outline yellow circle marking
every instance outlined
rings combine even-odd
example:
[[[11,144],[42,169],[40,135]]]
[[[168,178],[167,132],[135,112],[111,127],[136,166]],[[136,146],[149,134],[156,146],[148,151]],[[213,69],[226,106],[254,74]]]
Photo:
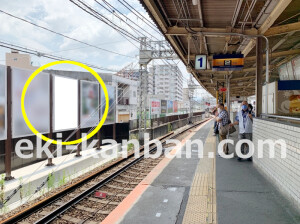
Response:
[[[21,108],[23,117],[27,125],[32,132],[40,138],[45,141],[51,141],[52,144],[63,145],[69,145],[78,144],[82,142],[87,140],[96,134],[100,129],[104,123],[107,117],[109,106],[109,99],[107,90],[105,84],[99,75],[91,68],[84,64],[78,62],[72,61],[56,61],[44,65],[39,68],[31,74],[31,75],[26,82],[23,89],[21,99]],[[106,104],[104,112],[102,118],[94,130],[90,133],[84,137],[76,140],[66,142],[62,142],[51,139],[43,135],[36,130],[30,122],[27,116],[25,109],[24,102],[26,93],[29,85],[34,78],[36,76],[45,69],[54,65],[61,64],[72,64],[83,68],[90,72],[98,81],[100,84],[103,90],[105,96]]]

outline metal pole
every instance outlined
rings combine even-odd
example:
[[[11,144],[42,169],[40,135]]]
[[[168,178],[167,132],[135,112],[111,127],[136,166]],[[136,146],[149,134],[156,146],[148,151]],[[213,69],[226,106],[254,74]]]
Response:
[[[77,109],[78,113],[77,117],[78,123],[78,129],[76,133],[76,139],[79,139],[80,138],[81,130],[81,89],[80,80],[77,80],[78,84],[78,96],[77,94],[78,100],[78,107]],[[81,144],[77,144],[77,149],[75,157],[79,157],[81,156],[80,151]]]
[[[101,99],[101,88],[99,84],[99,92],[98,90],[99,94],[99,120],[100,122],[102,116],[101,112],[102,114]],[[101,143],[102,140],[101,139],[101,128],[97,133],[97,141],[98,139],[97,145],[97,149],[101,150],[100,149]]]
[[[187,40],[188,38],[188,67],[190,64],[190,45],[191,35],[188,35]]]
[[[139,82],[139,89],[138,87],[139,93],[139,100],[138,104],[139,102],[138,109],[138,126],[139,130],[138,131],[139,136],[139,140],[142,140],[141,131],[142,131],[141,129],[142,113],[142,86],[141,88],[142,82],[142,66],[140,63],[140,67]]]
[[[12,169],[11,165],[12,151],[12,76],[11,67],[8,66],[7,69],[7,90],[6,88],[7,94],[7,138],[5,141],[5,180],[9,180],[14,179],[11,175],[11,171]]]
[[[48,138],[51,139],[52,139],[53,135],[53,76],[51,73],[49,79],[50,84],[49,87],[49,109],[50,109],[49,113],[50,117],[49,122],[49,131]],[[54,166],[52,158],[48,158],[48,162],[46,166]],[[51,153],[53,153],[53,144],[50,144],[48,148]]]
[[[145,66],[145,73],[143,75],[143,80],[144,80],[143,82],[145,86],[143,89],[143,107],[144,115],[143,120],[144,130],[143,129],[144,133],[147,129],[147,105],[148,101],[147,97],[148,89],[148,85],[147,70],[147,66]]]
[[[231,107],[230,102],[230,79],[229,75],[226,76],[227,84],[227,108],[229,116],[230,116],[230,111],[231,113],[230,109],[231,109],[230,105]]]
[[[265,38],[266,42],[266,79],[265,88],[266,92],[265,99],[265,114],[268,114],[268,92],[269,76],[269,43],[268,39],[264,36],[263,37]]]
[[[256,49],[256,108],[255,112],[256,112],[255,116],[258,117],[262,114],[262,106],[263,108],[262,101],[263,97],[262,93],[263,77],[263,73],[262,75],[263,69],[263,65],[262,38],[260,37],[257,38]]]

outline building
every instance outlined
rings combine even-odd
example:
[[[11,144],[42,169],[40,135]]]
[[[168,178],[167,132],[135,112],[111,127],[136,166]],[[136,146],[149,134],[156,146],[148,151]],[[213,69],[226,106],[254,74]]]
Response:
[[[123,122],[127,122],[131,120],[137,119],[137,95],[138,81],[132,80],[114,75],[111,75],[112,81],[112,86],[116,86],[117,92],[117,97],[118,101],[116,105],[116,122],[119,123]]]
[[[6,66],[10,66],[13,67],[26,69],[30,70],[34,70],[38,68],[39,67],[32,66],[31,57],[29,54],[20,54],[18,51],[12,50],[11,53],[6,53],[5,57],[6,59]]]
[[[183,99],[183,76],[178,66],[174,65],[155,65],[149,68],[148,84],[152,83],[153,89],[153,95],[164,95],[166,100],[167,99],[177,101],[182,101]]]
[[[183,109],[184,107],[186,111],[189,111],[190,105],[190,92],[188,88],[183,88]]]

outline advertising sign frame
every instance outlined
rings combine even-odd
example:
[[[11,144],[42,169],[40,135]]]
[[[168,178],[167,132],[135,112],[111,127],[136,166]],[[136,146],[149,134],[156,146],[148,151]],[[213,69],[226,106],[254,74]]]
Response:
[[[174,113],[173,108],[173,101],[169,100],[167,102],[167,113]],[[171,110],[173,111],[170,111]]]
[[[7,67],[2,65],[0,65],[0,71],[3,67],[4,73],[4,80],[3,84],[4,88],[3,87],[4,93],[4,128],[2,137],[0,134],[0,140],[6,140],[7,138]],[[0,84],[1,86],[1,82]]]
[[[113,99],[112,105],[109,105],[109,110],[106,121],[105,121],[104,125],[107,125],[116,123],[116,96],[116,87],[111,85],[106,85],[107,91],[108,91],[109,99],[109,104],[111,104],[110,90],[111,92],[113,88],[114,97],[114,101]],[[101,97],[100,103],[101,101],[101,117],[103,116],[105,105],[104,93],[102,88],[99,90],[101,90],[100,99]],[[111,112],[110,111],[112,108],[113,107],[114,120],[109,122],[108,123],[108,119],[109,117]]]
[[[80,123],[81,128],[87,128],[96,126],[99,122],[99,119],[101,111],[100,104],[100,86],[98,83],[90,81],[82,80],[80,80],[80,86],[81,90],[80,93],[81,101],[80,116],[79,114],[80,118],[81,124]],[[98,106],[95,108],[93,109],[97,110],[98,108],[98,110],[90,119],[92,120],[86,121],[86,124],[84,125],[86,118],[85,118],[83,113],[84,105],[84,88],[84,84],[88,84],[97,86],[96,97],[96,101]],[[96,117],[97,118],[97,122],[94,126],[90,124],[89,123],[93,121]]]
[[[14,67],[12,67],[11,70],[11,80],[12,84],[11,95],[12,100],[11,111],[11,118],[12,116],[11,122],[12,138],[18,138],[25,137],[34,136],[35,134],[31,132],[31,131],[26,124],[24,120],[23,119],[25,129],[28,129],[28,134],[17,134],[19,133],[14,130],[16,129],[20,129],[15,127],[15,120],[16,120],[15,116],[18,117],[15,115],[17,109],[15,108],[16,104],[14,96],[15,92],[14,87],[14,71],[21,71],[28,72],[29,77],[32,72],[32,71],[25,69],[18,68]],[[49,107],[47,121],[48,122],[48,126],[46,131],[40,131],[41,134],[48,134],[50,131],[50,85],[50,74],[48,73],[43,72],[39,74],[41,75],[39,76],[45,75],[43,76],[47,76],[48,98],[48,109]],[[21,111],[17,112],[22,116],[22,115]],[[20,106],[20,111],[21,109],[21,104]],[[30,87],[29,85],[29,89],[30,91]],[[26,103],[26,99],[25,97],[25,101]]]
[[[161,101],[157,99],[150,99],[150,111],[151,115],[159,115],[161,112]],[[156,112],[153,113],[153,109],[155,109]],[[157,106],[158,105],[160,106]]]
[[[173,101],[173,113],[178,113],[178,101]]]

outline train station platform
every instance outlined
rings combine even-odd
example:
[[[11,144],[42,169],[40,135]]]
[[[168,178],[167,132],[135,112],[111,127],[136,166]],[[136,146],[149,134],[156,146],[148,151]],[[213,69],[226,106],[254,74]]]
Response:
[[[124,224],[139,223],[155,223],[172,224],[176,223],[197,224],[207,223],[232,224],[263,224],[293,224],[300,223],[300,215],[287,199],[263,176],[251,162],[247,161],[238,162],[235,158],[229,159],[225,159],[218,156],[216,150],[218,140],[213,134],[213,121],[204,123],[182,140],[183,145],[188,139],[194,140],[199,139],[204,142],[204,149],[203,158],[198,159],[198,153],[196,145],[192,145],[192,158],[186,158],[186,149],[184,145],[181,150],[182,158],[163,159],[155,168],[129,195],[102,223],[120,223]],[[230,138],[237,139],[237,133]],[[174,148],[174,153],[179,149]]]

